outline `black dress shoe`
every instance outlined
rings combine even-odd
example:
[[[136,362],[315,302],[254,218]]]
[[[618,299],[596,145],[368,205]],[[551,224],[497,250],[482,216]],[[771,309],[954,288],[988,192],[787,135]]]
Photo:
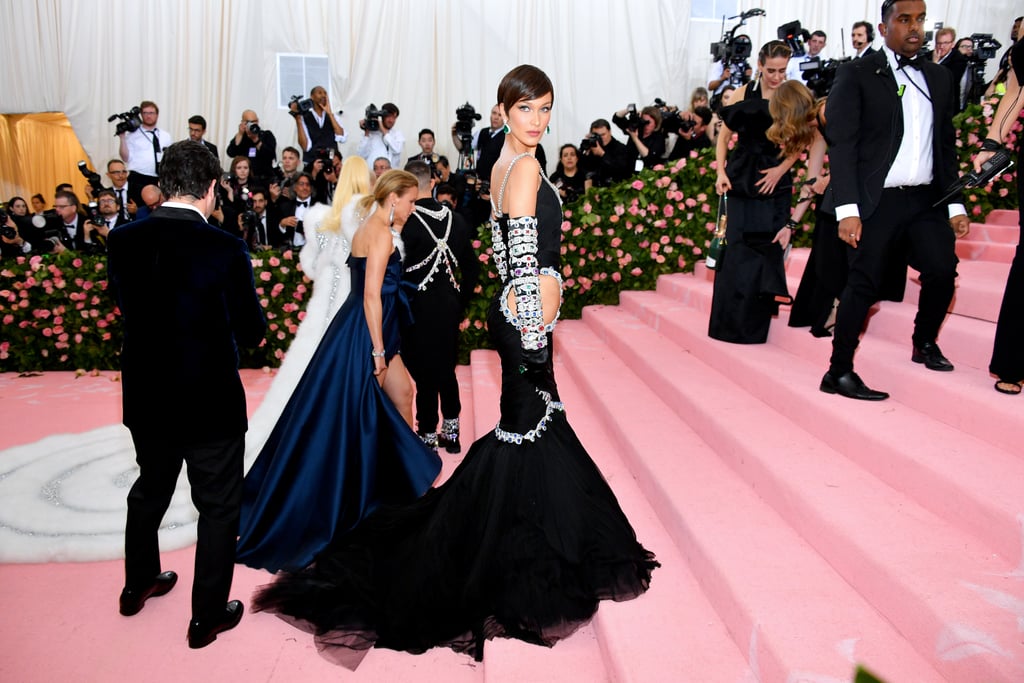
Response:
[[[914,348],[912,355],[912,361],[916,363],[923,363],[927,369],[938,371],[953,371],[955,366],[943,355],[937,344],[930,342]]]
[[[839,376],[834,375],[831,371],[825,374],[820,385],[820,390],[825,393],[841,395],[848,398],[860,400],[879,401],[888,399],[889,393],[873,390],[866,386],[859,376],[851,371]]]
[[[231,629],[238,625],[242,617],[244,610],[243,604],[237,600],[229,601],[223,611],[209,618],[192,619],[189,624],[188,631],[188,646],[193,649],[203,648],[216,640],[218,634]]]
[[[122,591],[119,602],[120,613],[125,616],[132,616],[140,612],[149,597],[157,597],[167,594],[176,584],[178,577],[174,571],[166,571],[156,576],[149,585],[136,588],[125,587]]]

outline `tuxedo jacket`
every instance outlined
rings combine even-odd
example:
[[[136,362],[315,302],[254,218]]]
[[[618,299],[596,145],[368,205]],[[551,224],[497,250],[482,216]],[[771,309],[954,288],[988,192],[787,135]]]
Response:
[[[281,195],[276,204],[276,219],[279,224],[281,220],[296,215],[297,204],[298,200]],[[298,226],[292,227],[279,227],[276,231],[276,241],[271,243],[277,246],[293,243],[296,230]],[[307,211],[317,202],[313,194],[305,200],[308,204]],[[305,237],[305,226],[303,224],[301,232]]]
[[[111,230],[108,239],[109,286],[122,313],[124,338],[121,356],[124,424],[133,432],[195,443],[239,436],[247,429],[245,394],[239,377],[237,344],[255,348],[265,336],[265,319],[255,290],[251,263],[243,241],[206,223],[196,212],[184,208],[160,207],[146,218]]]
[[[216,145],[204,139],[202,143],[215,157],[219,159],[218,149]]]
[[[878,206],[885,179],[895,159],[904,135],[904,119],[897,82],[883,49],[874,54],[840,65],[826,107],[826,133],[829,144],[831,180],[825,206],[830,209],[847,204],[857,204],[861,219],[869,219]],[[944,67],[922,59],[922,70],[918,74],[908,67],[914,79],[924,76],[933,108],[934,122],[932,140],[933,161],[932,186],[937,189],[937,197],[958,178],[958,162],[952,118],[958,109],[954,98],[955,88],[951,72]],[[961,196],[954,196],[949,202],[962,202]]]

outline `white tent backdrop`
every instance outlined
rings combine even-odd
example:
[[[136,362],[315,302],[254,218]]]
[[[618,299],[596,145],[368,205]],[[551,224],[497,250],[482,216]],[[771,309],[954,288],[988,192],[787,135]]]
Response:
[[[353,153],[361,133],[356,124],[367,104],[394,101],[402,111],[397,126],[407,134],[407,155],[417,152],[415,133],[425,126],[437,131],[440,152],[454,152],[448,134],[457,106],[469,100],[486,119],[500,78],[511,66],[528,61],[548,71],[556,88],[552,133],[546,145],[552,171],[556,147],[563,142],[578,142],[593,119],[610,115],[630,102],[645,104],[657,97],[683,104],[694,86],[703,84],[710,63],[709,44],[720,37],[723,22],[691,20],[691,9],[735,10],[763,7],[768,16],[751,19],[744,29],[756,46],[771,38],[779,25],[798,18],[810,30],[821,28],[829,34],[828,55],[841,56],[852,22],[866,18],[877,24],[880,0],[826,3],[819,0],[385,0],[4,0],[0,5],[4,39],[0,44],[0,113],[64,112],[94,163],[101,166],[118,151],[109,117],[149,98],[160,105],[160,126],[177,139],[186,138],[188,117],[199,112],[209,121],[208,138],[223,150],[236,131],[242,109],[253,108],[277,137],[279,149],[296,141],[294,121],[277,103],[277,53],[328,55],[332,108],[345,110],[341,120],[350,138],[342,152]],[[1020,9],[1005,0],[931,1],[929,21],[942,21],[963,33],[990,32],[1007,45],[1010,25]],[[15,178],[1,178],[0,191],[5,197],[17,188]]]

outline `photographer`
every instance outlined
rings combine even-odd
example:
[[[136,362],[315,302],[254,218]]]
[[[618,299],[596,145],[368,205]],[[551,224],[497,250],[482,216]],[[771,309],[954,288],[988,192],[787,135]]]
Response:
[[[336,154],[340,153],[339,144],[345,143],[347,139],[344,129],[331,110],[327,90],[321,86],[317,86],[312,89],[308,100],[293,100],[289,105],[289,111],[296,121],[299,147],[303,150],[303,162],[309,164],[314,161],[321,150],[333,150]]]
[[[331,204],[343,163],[341,154],[329,149],[323,149],[318,152],[318,158],[313,162],[311,174],[314,180],[314,194],[320,203]]]
[[[615,113],[612,120],[617,125],[630,137],[626,144],[628,158],[636,160],[633,172],[638,172],[643,168],[650,168],[662,162],[665,152],[665,134],[661,130],[662,114],[656,106],[645,106],[638,115],[633,104],[626,108]]]
[[[52,249],[52,243],[45,240],[39,230],[32,225],[32,221],[28,214],[28,207],[23,198],[15,196],[7,203],[6,209],[0,208],[0,251],[4,257],[14,257],[26,255],[36,252],[46,253]]]
[[[404,134],[394,126],[400,113],[398,107],[390,102],[386,102],[379,111],[374,109],[372,104],[367,108],[366,117],[359,122],[359,126],[364,132],[364,136],[359,145],[357,154],[370,163],[379,157],[386,157],[390,162],[392,168],[400,168],[400,162],[405,142]]]
[[[140,203],[139,192],[144,185],[158,183],[159,165],[163,155],[163,150],[173,142],[168,133],[157,128],[159,109],[153,101],[142,101],[139,106],[140,125],[130,132],[118,125],[119,155],[129,168],[130,197],[136,204]]]
[[[713,116],[711,109],[706,106],[699,106],[692,110],[684,111],[678,114],[681,123],[678,128],[677,138],[667,159],[675,160],[689,156],[691,151],[698,151],[712,146],[713,141],[708,132],[708,127],[711,123]]]
[[[313,178],[307,173],[301,173],[293,185],[295,195],[293,199],[282,197],[277,202],[278,211],[282,217],[278,224],[278,230],[276,235],[271,237],[272,243],[278,246],[300,247],[306,243],[304,224],[304,219],[307,211],[314,203],[312,194],[314,185]]]
[[[436,157],[434,150],[436,142],[434,133],[431,129],[423,128],[418,135],[418,143],[421,150],[419,154],[409,157],[407,163],[414,161],[422,161],[428,164],[432,172],[436,171],[435,167]]]
[[[254,186],[249,193],[245,211],[237,217],[239,233],[248,246],[251,252],[262,251],[279,245],[281,236],[278,226],[280,217],[276,206],[268,202],[267,192],[263,187]]]
[[[817,30],[810,34],[806,44],[806,52],[802,55],[795,54],[791,58],[787,67],[787,80],[801,80],[806,83],[807,79],[805,73],[801,68],[801,64],[818,59],[821,63],[825,61],[825,56],[823,52],[827,42],[827,36],[825,32],[821,30]]]
[[[115,227],[130,222],[127,218],[122,217],[121,212],[121,208],[118,202],[116,193],[113,189],[105,188],[98,193],[96,199],[99,218],[102,220],[107,231]]]
[[[253,110],[245,110],[242,115],[238,130],[232,141],[227,145],[226,154],[231,157],[245,157],[249,159],[252,177],[268,183],[273,179],[274,173],[273,168],[276,161],[276,139],[271,131],[262,129],[259,125],[259,118]]]
[[[586,175],[579,167],[579,149],[573,144],[569,143],[561,146],[559,154],[559,160],[554,173],[548,178],[557,189],[561,198],[564,203],[571,202],[577,199],[588,189],[593,186],[593,180]]]
[[[301,166],[301,153],[296,147],[288,146],[283,149],[280,166],[276,170],[276,176],[269,184],[270,200],[276,202],[281,195],[289,199],[294,199],[293,183],[304,170]]]
[[[631,160],[626,145],[613,137],[607,119],[597,119],[591,125],[589,134],[580,145],[585,174],[593,178],[593,184],[597,186],[606,186],[630,177],[632,170]]]

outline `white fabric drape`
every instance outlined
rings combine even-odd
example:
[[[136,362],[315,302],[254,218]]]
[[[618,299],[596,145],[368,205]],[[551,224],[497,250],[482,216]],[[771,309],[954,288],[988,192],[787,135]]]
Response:
[[[402,112],[397,124],[408,138],[406,155],[417,153],[416,134],[423,127],[436,131],[439,153],[453,153],[449,133],[456,107],[469,100],[486,119],[501,75],[517,63],[530,62],[546,70],[554,82],[556,94],[551,136],[545,140],[551,171],[560,143],[579,141],[594,118],[607,117],[630,102],[647,105],[656,97],[685,105],[694,86],[702,85],[710,62],[708,46],[721,35],[721,22],[690,21],[691,0],[145,0],[6,0],[0,4],[0,24],[5,28],[0,47],[0,113],[65,112],[97,170],[118,153],[109,116],[149,98],[160,106],[159,125],[176,140],[186,138],[188,116],[199,113],[209,121],[207,137],[223,151],[237,129],[242,109],[253,108],[283,147],[296,142],[295,123],[276,103],[276,53],[327,54],[330,61],[332,108],[345,110],[341,120],[350,138],[342,152],[354,152],[361,133],[356,125],[368,103],[396,102]],[[820,27],[829,34],[828,55],[839,56],[852,22],[866,18],[877,24],[880,2],[824,3],[814,0],[741,0],[741,8],[764,7],[769,16],[751,20],[746,28],[756,47],[774,36],[777,26],[799,17],[810,31]],[[955,26],[961,33],[990,32],[1007,44],[1010,23],[1018,10],[1003,0],[933,0],[929,18]],[[13,179],[1,177],[0,196],[10,195]]]

